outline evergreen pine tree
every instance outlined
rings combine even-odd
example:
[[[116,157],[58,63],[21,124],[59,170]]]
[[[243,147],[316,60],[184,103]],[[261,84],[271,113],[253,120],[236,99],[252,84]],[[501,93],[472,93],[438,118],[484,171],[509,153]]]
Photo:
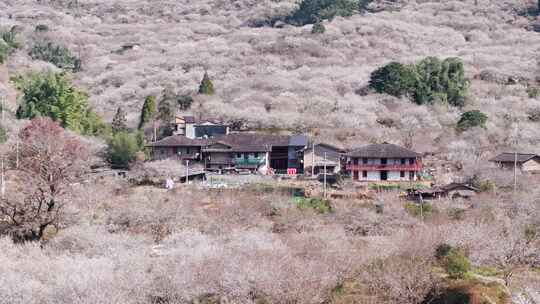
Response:
[[[122,107],[118,107],[117,111],[113,119],[112,124],[112,129],[113,133],[123,132],[127,131],[127,123],[126,114]]]
[[[214,93],[214,89],[212,81],[211,81],[207,72],[205,72],[199,88],[199,94],[209,95],[213,95]]]
[[[139,124],[138,128],[141,129],[145,126],[145,124],[153,120],[156,114],[156,100],[154,96],[149,96],[145,98],[144,104],[141,113],[141,115]]]

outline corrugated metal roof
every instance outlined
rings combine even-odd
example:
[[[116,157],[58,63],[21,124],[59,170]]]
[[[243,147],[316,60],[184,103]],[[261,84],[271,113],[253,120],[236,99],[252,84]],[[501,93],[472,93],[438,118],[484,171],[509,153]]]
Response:
[[[496,162],[506,162],[504,163],[511,162],[515,162],[516,154],[516,153],[502,153],[489,161]],[[519,163],[523,163],[530,160],[531,159],[537,157],[537,155],[536,154],[526,153],[517,153],[517,161]]]
[[[170,136],[156,142],[148,144],[147,146],[152,147],[179,147],[183,146],[190,147],[200,147],[204,146],[208,144],[208,140],[204,139],[191,139],[181,135],[177,135],[173,136]]]

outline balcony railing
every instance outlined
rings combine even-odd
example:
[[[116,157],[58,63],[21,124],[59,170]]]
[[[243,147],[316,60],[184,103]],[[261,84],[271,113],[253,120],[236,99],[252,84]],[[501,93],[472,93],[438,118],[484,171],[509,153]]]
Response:
[[[252,165],[257,165],[264,164],[264,159],[235,159],[234,161],[235,165],[239,166]]]
[[[414,164],[390,164],[382,165],[384,164],[375,165],[361,164],[355,165],[351,164],[346,166],[347,171],[422,171],[422,163],[416,163]]]

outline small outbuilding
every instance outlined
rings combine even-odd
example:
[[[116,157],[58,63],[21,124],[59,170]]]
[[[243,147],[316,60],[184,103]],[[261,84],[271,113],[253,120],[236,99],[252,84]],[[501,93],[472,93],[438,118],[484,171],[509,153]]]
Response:
[[[431,200],[445,198],[449,198],[453,199],[462,198],[468,199],[472,197],[477,194],[479,190],[473,186],[462,183],[452,183],[442,186],[436,186],[431,188],[425,189],[408,189],[407,194],[408,198],[417,201]]]
[[[498,155],[489,161],[496,163],[500,167],[504,169],[509,169],[513,170],[515,166],[523,172],[534,173],[540,172],[540,158],[537,154],[527,153],[517,153],[502,153]]]

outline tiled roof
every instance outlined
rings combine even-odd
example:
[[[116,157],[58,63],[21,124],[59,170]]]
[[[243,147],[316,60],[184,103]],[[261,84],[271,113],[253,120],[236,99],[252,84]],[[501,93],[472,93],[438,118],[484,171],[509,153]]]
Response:
[[[252,149],[257,149],[261,151],[269,151],[272,146],[280,146],[287,147],[289,144],[289,136],[273,135],[262,134],[254,133],[234,133],[230,134],[224,135],[219,135],[211,139],[215,142],[219,142],[231,146],[235,151],[240,150],[247,152],[257,152]],[[250,151],[246,151],[247,148]]]
[[[191,139],[184,136],[178,135],[170,136],[156,142],[148,144],[147,146],[152,147],[177,147],[184,146],[189,147],[196,146],[200,147],[204,146],[208,144],[208,139]]]
[[[385,143],[381,144],[373,144],[355,149],[346,155],[351,157],[368,158],[415,158],[421,155],[411,150],[392,144]]]
[[[298,136],[291,140],[294,137],[279,135],[273,135],[254,133],[231,133],[233,134],[220,135],[207,139],[191,139],[180,135],[167,137],[157,142],[147,145],[151,147],[164,147],[187,146],[197,146],[206,147],[208,151],[220,150],[235,152],[264,152],[271,151],[273,147],[287,147],[291,144],[298,145],[303,144],[305,140]],[[215,149],[207,147],[214,144],[222,144],[229,147]],[[305,141],[307,144],[307,137]]]
[[[502,153],[489,161],[502,163],[507,162],[515,162],[516,154],[516,153]],[[519,163],[524,163],[537,156],[536,154],[524,153],[517,153],[517,161]]]

